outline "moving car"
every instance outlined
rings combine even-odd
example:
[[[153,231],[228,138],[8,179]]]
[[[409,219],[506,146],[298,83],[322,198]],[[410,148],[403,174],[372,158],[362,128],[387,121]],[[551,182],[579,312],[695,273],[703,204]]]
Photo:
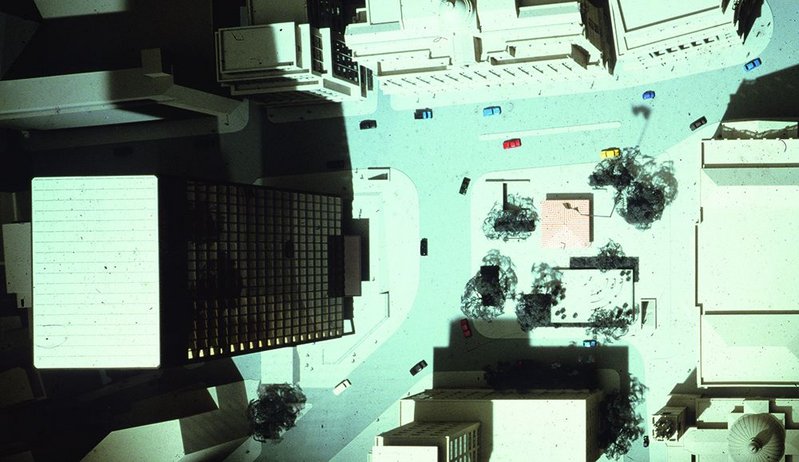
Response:
[[[427,366],[426,360],[422,360],[412,367],[410,370],[411,375],[415,376],[416,375]]]
[[[468,319],[462,319],[460,322],[460,326],[462,330],[462,332],[465,338],[468,338],[472,336],[472,333]]]
[[[649,436],[647,435],[646,434],[643,438],[643,447],[646,448],[648,447],[650,443]]]
[[[423,256],[427,256],[428,254],[428,239],[426,238],[422,238],[420,242],[420,255]]]
[[[707,123],[707,119],[703,116],[696,120],[690,124],[690,129],[693,131]]]
[[[470,178],[466,177],[464,177],[461,184],[459,192],[460,194],[465,195],[468,189],[470,182]]]
[[[433,115],[432,109],[426,108],[422,109],[417,109],[414,114],[414,118],[417,119],[430,119],[434,116]]]
[[[360,128],[361,130],[372,129],[377,127],[377,123],[376,120],[368,119],[360,122]]]
[[[500,115],[501,113],[501,107],[497,106],[488,106],[490,107],[485,107],[483,110],[483,117],[487,117],[495,115]]]
[[[643,93],[642,97],[644,100],[653,99],[655,98],[655,92],[652,90],[648,90]]]
[[[745,64],[745,69],[746,71],[750,71],[759,66],[763,63],[762,62],[760,58],[755,58]]]
[[[583,346],[586,347],[591,347],[591,348],[599,346],[597,340],[593,339],[588,339],[583,341]]]
[[[619,157],[621,153],[620,149],[618,148],[605,148],[607,149],[603,149],[600,153],[600,158],[604,159],[609,158]]]
[[[519,147],[522,145],[521,141],[518,137],[513,139],[505,140],[503,143],[503,148],[505,149],[509,149]]]
[[[346,379],[342,381],[332,390],[335,395],[339,395],[344,391],[351,386],[351,382],[347,379]]]

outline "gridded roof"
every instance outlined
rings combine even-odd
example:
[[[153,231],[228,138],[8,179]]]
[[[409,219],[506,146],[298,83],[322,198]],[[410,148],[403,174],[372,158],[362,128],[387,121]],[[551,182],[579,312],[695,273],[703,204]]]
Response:
[[[590,229],[591,223],[591,208],[590,201],[585,199],[577,200],[572,199],[568,200],[546,200],[542,202],[541,212],[542,248],[585,248],[591,245]]]

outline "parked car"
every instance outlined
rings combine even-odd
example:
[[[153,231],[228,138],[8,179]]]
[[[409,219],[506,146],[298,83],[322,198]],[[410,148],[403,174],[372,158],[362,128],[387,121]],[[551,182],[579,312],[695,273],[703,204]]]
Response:
[[[644,100],[653,99],[655,98],[655,91],[651,90],[648,90],[643,93],[642,97]]]
[[[460,194],[465,195],[468,189],[470,182],[470,178],[466,177],[464,177],[461,184],[459,192]]]
[[[377,123],[376,120],[368,119],[366,120],[362,120],[360,123],[360,128],[361,130],[372,129],[377,127]]]
[[[333,392],[335,395],[339,395],[344,391],[351,386],[351,382],[347,379],[343,380],[339,384],[334,387]]]
[[[760,58],[755,58],[745,64],[745,69],[746,71],[750,71],[754,69],[762,64],[762,62]]]
[[[583,346],[593,348],[598,346],[598,344],[597,340],[593,339],[587,339],[583,341]]]
[[[649,446],[650,442],[649,436],[647,435],[646,434],[643,438],[643,447],[646,448]]]
[[[433,115],[432,109],[426,108],[424,109],[417,109],[414,114],[414,118],[417,119],[430,119],[434,116]]]
[[[510,149],[518,147],[520,147],[522,143],[520,139],[519,138],[515,138],[513,139],[505,140],[503,143],[503,148],[506,149]]]
[[[607,149],[603,149],[600,153],[600,158],[603,159],[610,158],[619,157],[622,151],[618,148],[605,148]]]
[[[428,239],[426,238],[422,238],[420,242],[420,255],[423,256],[427,256],[428,254]]]
[[[703,116],[696,120],[690,124],[690,129],[693,131],[707,123],[707,119]]]
[[[501,113],[501,107],[497,106],[488,106],[490,107],[485,107],[483,110],[483,117],[487,117],[495,115],[500,115]]]
[[[411,375],[415,376],[416,375],[427,366],[426,360],[422,360],[413,366],[410,370]]]
[[[460,326],[462,330],[462,332],[465,338],[468,338],[472,336],[472,333],[468,319],[462,319],[460,322]]]

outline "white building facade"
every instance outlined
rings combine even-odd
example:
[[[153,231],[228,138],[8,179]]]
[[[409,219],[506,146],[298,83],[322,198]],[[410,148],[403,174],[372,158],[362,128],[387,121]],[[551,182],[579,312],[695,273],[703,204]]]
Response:
[[[217,63],[217,81],[223,85],[229,87],[232,95],[246,96],[255,101],[267,105],[283,106],[310,103],[356,101],[364,99],[373,87],[371,73],[353,61],[340,33],[329,23],[326,28],[309,16],[308,9],[320,9],[319,0],[308,2],[293,0],[282,2],[259,0],[248,0],[248,26],[219,29],[215,35]]]
[[[353,53],[353,59],[374,72],[386,94],[412,94],[448,91],[478,90],[488,87],[532,84],[585,76],[608,74],[600,35],[586,29],[583,17],[596,13],[590,4],[576,1],[546,3],[509,0],[481,0],[478,4],[471,0],[419,0],[407,2],[367,0],[365,8],[359,10],[355,22],[346,28],[345,42]]]

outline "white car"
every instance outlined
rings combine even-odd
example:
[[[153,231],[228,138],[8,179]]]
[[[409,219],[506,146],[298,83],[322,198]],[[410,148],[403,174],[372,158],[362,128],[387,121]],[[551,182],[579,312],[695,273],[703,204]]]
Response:
[[[339,395],[349,387],[351,386],[351,382],[347,379],[346,379],[342,381],[332,390],[335,395]]]

